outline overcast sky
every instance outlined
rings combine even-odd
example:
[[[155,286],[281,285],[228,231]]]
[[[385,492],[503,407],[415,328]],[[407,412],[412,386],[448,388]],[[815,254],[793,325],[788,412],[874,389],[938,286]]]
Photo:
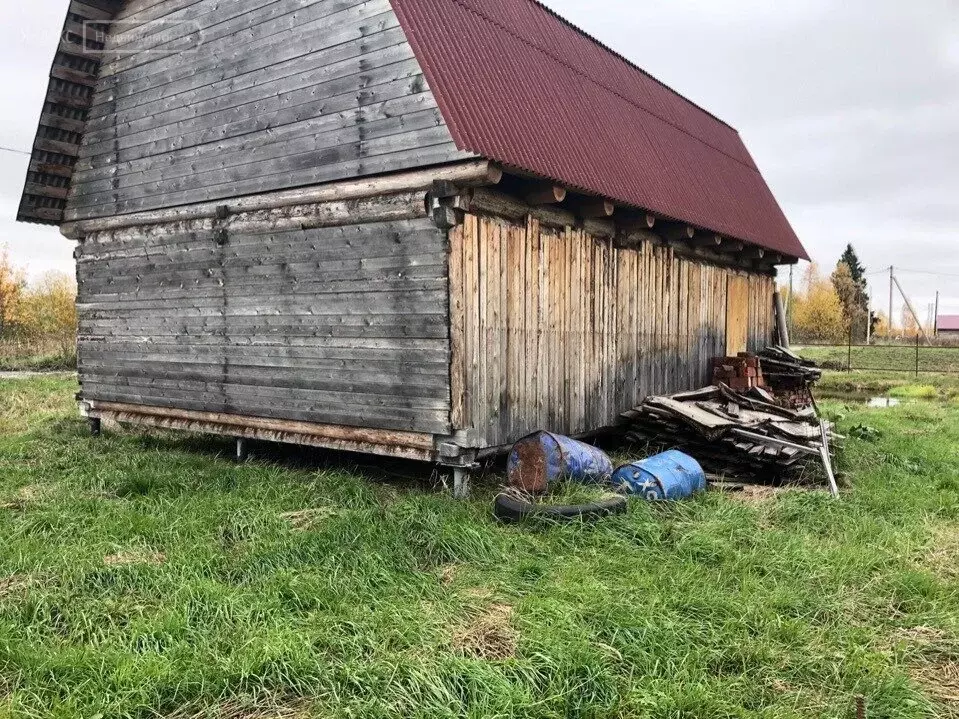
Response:
[[[959,0],[777,0],[547,0],[548,5],[679,91],[737,127],[807,249],[817,262],[830,269],[847,242],[852,242],[871,273],[893,266],[930,273],[901,272],[901,279],[923,319],[936,290],[943,291],[942,310],[959,313]],[[13,30],[0,48],[1,146],[29,150],[35,130],[51,60],[67,0],[36,0],[20,4],[5,0],[0,10],[3,26]],[[8,243],[13,258],[36,275],[51,268],[72,271],[72,245],[54,229],[13,223],[28,157],[0,151],[0,243]],[[875,303],[880,309],[888,303],[888,277],[874,276]]]

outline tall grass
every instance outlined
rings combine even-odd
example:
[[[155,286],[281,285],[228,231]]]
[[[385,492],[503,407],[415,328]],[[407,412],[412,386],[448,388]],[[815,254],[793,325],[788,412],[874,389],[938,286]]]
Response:
[[[489,515],[495,480],[468,502],[457,502],[433,488],[428,470],[382,463],[358,470],[346,456],[258,446],[250,464],[232,464],[226,441],[178,435],[111,432],[92,440],[75,414],[70,380],[42,378],[0,383],[0,717],[814,717],[847,717],[856,694],[866,695],[871,717],[943,717],[956,708],[946,700],[959,654],[959,406],[923,401],[883,411],[829,404],[842,429],[866,422],[879,431],[870,441],[849,439],[842,463],[851,488],[839,503],[822,493],[784,492],[763,500],[710,493],[688,502],[655,506],[636,501],[627,515],[592,524],[498,526]]]
[[[0,340],[0,371],[65,371],[75,369],[77,364],[75,342],[58,337],[45,336],[28,339],[8,339]]]

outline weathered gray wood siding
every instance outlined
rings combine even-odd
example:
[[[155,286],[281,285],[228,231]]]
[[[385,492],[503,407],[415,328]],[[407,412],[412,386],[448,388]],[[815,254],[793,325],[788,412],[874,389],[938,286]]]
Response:
[[[78,260],[79,370],[84,399],[238,414],[343,425],[444,434],[450,430],[448,295],[446,235],[428,219],[420,218],[311,229],[259,229],[247,219],[238,218],[225,244],[217,244],[213,220],[97,233],[81,244]],[[264,223],[276,225],[267,212]]]
[[[388,0],[130,0],[117,17],[107,45],[74,174],[65,215],[66,221],[148,210],[436,164],[469,156],[457,151],[421,69]]]

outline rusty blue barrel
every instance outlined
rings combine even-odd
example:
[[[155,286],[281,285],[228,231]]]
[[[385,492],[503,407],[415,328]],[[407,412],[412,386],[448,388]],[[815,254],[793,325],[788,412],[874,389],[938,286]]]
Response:
[[[607,455],[595,447],[564,436],[545,432],[537,432],[518,441],[513,447],[509,456],[507,472],[510,485],[531,493],[544,492],[550,483],[566,478],[583,483],[598,483],[608,481],[613,471],[613,464]]]
[[[643,497],[651,501],[676,500],[684,499],[706,489],[706,477],[702,468],[694,458],[677,450],[671,450],[664,453],[620,467],[613,473],[612,482],[619,490]]]

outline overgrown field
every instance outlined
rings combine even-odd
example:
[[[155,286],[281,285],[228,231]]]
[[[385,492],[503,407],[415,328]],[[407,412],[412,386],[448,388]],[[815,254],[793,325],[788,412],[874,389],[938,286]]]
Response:
[[[0,341],[0,371],[55,371],[74,370],[76,366],[76,352],[71,343],[67,343],[54,339],[18,340],[9,339]]]
[[[493,481],[470,502],[454,502],[409,466],[350,467],[345,457],[260,448],[248,465],[230,463],[228,442],[163,434],[109,433],[92,440],[75,414],[73,384],[64,378],[0,381],[0,717],[690,717],[850,717],[855,695],[865,695],[871,718],[956,716],[959,695],[959,404],[947,395],[886,410],[826,405],[850,436],[843,459],[847,487],[841,501],[801,491],[704,495],[690,502],[660,506],[634,502],[628,514],[592,525],[501,527],[489,518]]]
[[[852,348],[852,366],[854,370],[895,371],[902,372],[907,379],[910,373],[914,373],[916,368],[916,347],[907,345],[899,346],[874,345],[874,346]],[[919,347],[919,360],[920,378],[925,372],[954,373],[959,377],[959,347],[929,347],[924,344]],[[836,370],[847,369],[849,362],[849,349],[847,345],[834,346],[801,346],[796,350],[803,356],[813,360],[825,367]]]

